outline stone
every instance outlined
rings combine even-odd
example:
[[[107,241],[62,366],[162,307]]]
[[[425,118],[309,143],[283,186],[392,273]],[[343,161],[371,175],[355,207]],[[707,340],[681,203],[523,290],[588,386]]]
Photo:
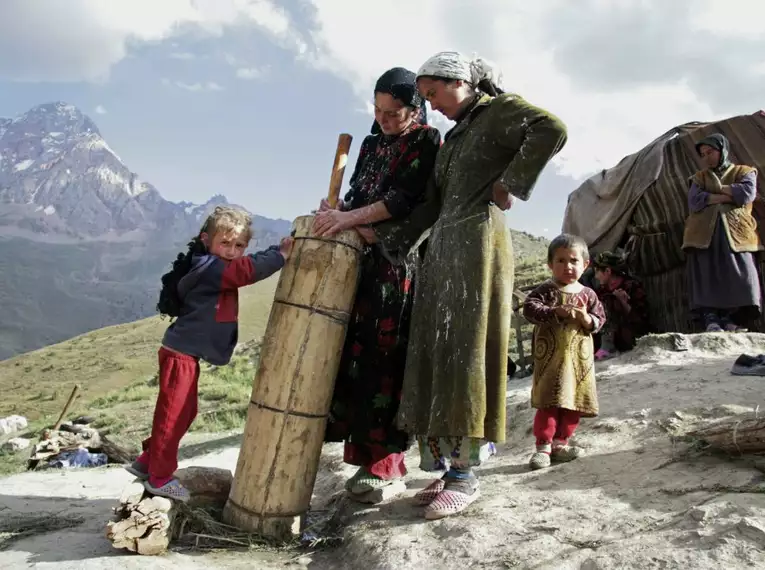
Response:
[[[228,498],[233,480],[233,475],[231,471],[226,469],[207,467],[192,467],[177,470],[173,476],[189,491],[191,498],[188,505],[193,508],[223,508]]]
[[[26,418],[22,416],[17,415],[13,415],[6,418],[6,420],[11,427],[13,431],[20,431],[26,429],[28,426],[28,422]]]
[[[22,438],[13,438],[9,440],[2,446],[3,450],[13,452],[17,452],[29,448],[32,442],[28,439]]]
[[[736,528],[742,535],[761,546],[765,546],[765,526],[760,521],[746,517],[737,523]]]

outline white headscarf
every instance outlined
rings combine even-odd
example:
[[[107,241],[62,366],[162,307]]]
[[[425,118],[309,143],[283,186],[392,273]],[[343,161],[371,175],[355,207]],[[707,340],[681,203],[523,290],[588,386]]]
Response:
[[[485,59],[478,57],[470,59],[458,52],[445,51],[436,54],[427,60],[419,69],[416,77],[431,76],[446,79],[463,80],[475,87],[482,81],[487,80],[500,89],[503,89],[502,82],[502,72],[494,65]]]

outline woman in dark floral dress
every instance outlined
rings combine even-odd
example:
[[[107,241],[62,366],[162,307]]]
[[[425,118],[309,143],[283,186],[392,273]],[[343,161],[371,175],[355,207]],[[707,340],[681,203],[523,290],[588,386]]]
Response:
[[[346,229],[355,228],[368,241],[361,264],[361,275],[335,388],[325,441],[345,441],[344,461],[360,468],[345,486],[352,496],[364,495],[388,485],[405,475],[404,454],[409,445],[409,435],[395,427],[405,366],[413,291],[413,262],[406,251],[397,251],[375,238],[372,230],[379,221],[404,222],[415,205],[422,201],[440,144],[440,133],[427,125],[424,103],[417,92],[414,73],[402,68],[393,68],[380,77],[375,88],[375,122],[371,134],[363,141],[347,195],[335,210],[324,200],[313,224],[316,235],[329,236]]]

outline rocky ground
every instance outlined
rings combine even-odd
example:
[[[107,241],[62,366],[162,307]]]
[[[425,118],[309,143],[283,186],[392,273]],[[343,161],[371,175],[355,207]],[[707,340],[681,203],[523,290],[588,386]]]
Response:
[[[333,512],[345,535],[340,547],[316,552],[299,561],[310,568],[424,570],[448,567],[599,570],[696,568],[725,569],[765,567],[765,480],[757,457],[731,458],[714,454],[682,436],[699,424],[753,410],[765,401],[765,378],[732,376],[729,369],[739,353],[765,354],[765,335],[745,334],[689,335],[690,350],[680,350],[670,334],[645,339],[634,353],[599,365],[600,417],[584,421],[576,439],[588,455],[572,463],[533,473],[526,466],[533,446],[530,430],[533,414],[528,401],[530,379],[514,380],[509,385],[507,442],[499,447],[499,455],[479,469],[483,498],[460,516],[435,522],[425,521],[419,509],[411,505],[410,496],[433,477],[418,470],[415,450],[407,457],[410,470],[407,495],[378,506],[355,505],[342,499],[342,482],[354,470],[342,463],[340,446],[326,446],[315,491],[314,510]],[[0,519],[74,516],[68,527],[11,541],[0,555],[0,567],[76,569],[103,568],[280,568],[296,563],[295,554],[230,551],[203,554],[189,549],[154,558],[128,556],[112,551],[103,533],[111,508],[130,477],[119,468],[16,475],[0,482]],[[234,468],[239,448],[231,446],[183,463]]]

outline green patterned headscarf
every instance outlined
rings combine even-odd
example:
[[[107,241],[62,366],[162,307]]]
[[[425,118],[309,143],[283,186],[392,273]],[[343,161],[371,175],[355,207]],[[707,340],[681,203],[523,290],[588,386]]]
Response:
[[[695,148],[700,155],[700,147],[704,145],[711,147],[720,152],[720,161],[716,168],[711,169],[717,174],[720,175],[724,173],[731,164],[729,156],[730,148],[729,140],[723,134],[715,133],[696,143]]]

